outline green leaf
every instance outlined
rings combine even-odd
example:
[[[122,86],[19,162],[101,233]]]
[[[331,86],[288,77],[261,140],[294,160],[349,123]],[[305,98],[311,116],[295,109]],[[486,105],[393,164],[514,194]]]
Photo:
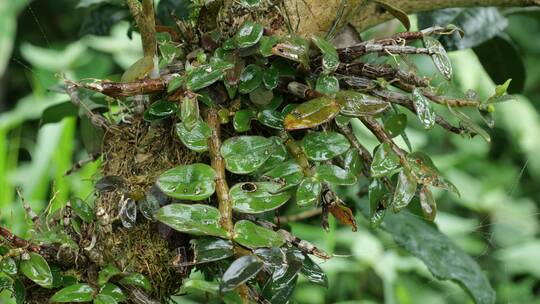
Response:
[[[272,90],[276,88],[278,84],[279,76],[279,72],[277,68],[273,66],[271,66],[271,67],[264,70],[263,75],[263,82],[265,86],[268,90]]]
[[[146,56],[141,58],[131,65],[123,74],[121,78],[121,82],[124,83],[136,81],[138,79],[142,79],[148,75],[152,70],[154,66],[154,62],[152,56]]]
[[[435,201],[433,195],[427,186],[423,186],[420,191],[419,194],[420,205],[421,205],[422,212],[424,216],[427,220],[432,221],[435,219],[437,210],[436,202]]]
[[[436,39],[432,37],[428,36],[424,36],[423,40],[425,47],[434,51],[435,53],[431,55],[431,57],[436,67],[439,71],[447,80],[451,80],[453,72],[451,63],[445,49],[441,43]]]
[[[227,70],[234,68],[234,65],[228,62],[224,61],[213,61],[213,62],[199,66],[194,69],[190,71],[186,79],[186,83],[187,89],[193,91],[197,91],[201,89],[209,86],[215,82],[222,79],[225,72]]]
[[[273,142],[271,139],[260,136],[236,136],[228,139],[224,141],[221,147],[221,154],[225,160],[226,168],[231,172],[238,174],[247,174],[252,172],[261,166],[270,156],[275,147]]]
[[[274,304],[284,304],[289,303],[291,297],[296,285],[298,274],[301,270],[303,264],[304,256],[297,248],[289,248],[285,255],[285,259],[286,265],[279,271],[274,271],[272,276],[265,284],[262,289],[262,294],[265,299]]]
[[[208,165],[201,163],[195,163],[197,164],[186,165],[182,165],[168,170],[160,175],[157,181],[157,185],[163,192],[169,196],[177,199],[197,201],[206,199],[214,193],[215,189],[215,171]]]
[[[138,287],[143,289],[149,292],[152,288],[150,281],[147,277],[139,273],[131,273],[124,277],[119,281],[120,283],[125,285]]]
[[[110,278],[121,273],[121,271],[117,268],[116,267],[111,265],[108,265],[100,271],[98,277],[98,284],[101,286],[108,282]]]
[[[180,118],[184,127],[187,131],[191,131],[195,126],[200,119],[200,113],[198,101],[195,95],[188,93],[182,100],[180,107]]]
[[[451,280],[456,282],[469,292],[477,304],[490,304],[495,303],[495,294],[487,278],[475,260],[470,257],[461,249],[457,246],[444,234],[439,231],[436,227],[412,214],[406,212],[402,212],[397,214],[388,213],[381,227],[392,235],[396,243],[404,248],[411,254],[422,260],[434,277],[440,280]],[[369,212],[366,204],[358,204],[365,215]]]
[[[464,113],[459,110],[455,109],[452,109],[452,107],[448,107],[451,113],[455,115],[466,128],[482,137],[485,141],[489,143],[491,142],[491,138],[489,134],[483,128],[479,126],[468,116]]]
[[[194,151],[199,152],[204,152],[208,150],[208,140],[211,136],[212,131],[208,124],[200,119],[194,125],[192,130],[188,131],[185,127],[183,123],[176,123],[176,132],[181,141],[185,146]]]
[[[256,23],[248,19],[243,24],[239,29],[234,38],[236,42],[236,45],[240,48],[246,48],[255,45],[261,38],[263,34],[263,29],[264,29],[262,24]]]
[[[443,178],[431,159],[428,155],[422,152],[414,152],[408,154],[407,157],[408,162],[411,164],[411,167],[417,178],[419,183],[424,184],[428,184],[432,186],[441,188],[451,192],[453,192],[459,196],[460,195],[458,189],[450,182]]]
[[[49,288],[52,287],[53,277],[50,269],[48,264],[44,258],[40,255],[36,253],[29,252],[30,259],[21,261],[20,268],[21,272],[28,278],[37,284],[45,288]]]
[[[13,280],[10,276],[4,273],[0,272],[0,290],[8,289],[12,289],[14,281]]]
[[[306,255],[301,269],[301,274],[303,275],[311,282],[327,288],[328,286],[328,279],[326,275],[319,265],[312,260]]]
[[[87,284],[75,284],[66,287],[60,290],[53,295],[49,301],[53,303],[68,303],[75,302],[79,303],[82,302],[89,302],[93,300],[94,289]]]
[[[268,57],[272,55],[272,49],[279,41],[279,37],[277,36],[262,36],[260,40],[259,46],[259,50],[262,56],[264,57]]]
[[[170,116],[175,114],[178,110],[178,106],[176,103],[164,100],[160,100],[151,104],[144,114],[144,119],[150,122],[163,119]]]
[[[363,162],[357,149],[353,148],[351,148],[342,156],[343,158],[344,169],[345,169],[351,172],[354,176],[358,177],[362,172],[363,166]]]
[[[277,44],[272,48],[272,54],[300,63],[306,70],[309,70],[309,42],[305,39],[301,37],[297,36],[290,36],[285,38]]]
[[[245,67],[240,75],[239,84],[238,90],[242,94],[247,94],[253,91],[258,88],[261,84],[263,79],[263,72],[260,66],[254,64],[250,64]]]
[[[328,96],[334,96],[339,90],[339,81],[335,76],[331,76],[323,74],[322,74],[317,78],[316,87],[316,91]]]
[[[272,182],[244,182],[233,185],[230,190],[230,195],[234,210],[243,213],[260,213],[276,209],[282,205],[290,199],[290,194],[287,192],[280,192],[281,188],[280,184]]]
[[[221,282],[220,288],[221,292],[231,291],[247,281],[252,278],[263,269],[263,263],[258,257],[251,255],[243,256],[235,260],[224,273]]]
[[[498,97],[502,96],[507,93],[508,88],[512,80],[513,79],[507,79],[503,84],[497,85],[496,85],[495,89],[495,93],[494,97]]]
[[[70,101],[54,104],[45,108],[41,116],[40,125],[43,125],[49,123],[53,123],[61,121],[63,118],[77,116],[79,109]]]
[[[376,3],[382,7],[389,13],[401,22],[407,31],[409,31],[410,27],[411,26],[410,21],[407,15],[404,11],[390,3],[386,0],[382,1],[383,0],[375,0]]]
[[[387,199],[391,194],[386,189],[381,181],[377,179],[373,179],[368,188],[369,192],[369,203],[370,201],[369,218],[370,228],[374,229],[378,227],[382,222],[385,216],[386,212],[385,206],[389,204],[389,199]]]
[[[197,235],[205,235],[222,237],[227,238],[227,233],[220,225],[220,217],[219,210],[211,206],[198,204],[193,205],[179,204],[172,204],[163,207],[156,213],[156,219],[161,222],[180,232]]]
[[[346,90],[337,92],[335,96],[336,100],[341,106],[340,113],[343,115],[353,117],[369,116],[373,116],[383,112],[389,107],[389,103],[381,99],[365,94],[354,91],[348,91]]]
[[[99,294],[99,295],[96,296],[93,303],[96,304],[114,304],[118,303],[112,296]]]
[[[316,205],[319,201],[322,188],[321,182],[313,177],[307,177],[302,180],[297,189],[296,194],[296,204],[301,207],[305,207],[309,206]]]
[[[261,124],[262,124],[270,128],[276,129],[279,130],[283,130],[284,128],[283,123],[284,125],[284,117],[282,113],[274,110],[263,110],[257,114],[257,118]]]
[[[167,93],[170,93],[180,88],[184,84],[185,80],[185,75],[177,75],[179,74],[172,76],[167,85]]]
[[[188,278],[183,283],[180,290],[180,294],[189,293],[198,291],[206,293],[213,295],[217,295],[219,292],[219,285],[215,282],[210,282],[202,279]]]
[[[14,279],[13,280],[13,297],[14,297],[17,304],[23,304],[25,303],[26,293],[26,289],[24,285],[20,279],[16,278]]]
[[[13,276],[17,274],[17,267],[16,263],[13,258],[9,257],[3,257],[1,261],[0,262],[0,273],[4,272],[3,273]]]
[[[271,181],[281,185],[280,192],[286,190],[299,184],[303,178],[302,168],[294,161],[289,161],[285,162],[282,162],[272,169],[263,174],[262,179],[267,179]]]
[[[339,66],[340,61],[339,60],[339,56],[334,46],[328,41],[323,38],[316,36],[312,36],[312,40],[315,44],[320,50],[323,56],[322,59],[322,65],[324,73],[330,73],[336,71]]]
[[[377,178],[385,176],[390,176],[399,171],[400,165],[399,157],[392,151],[392,149],[388,143],[384,143],[378,146],[377,146],[374,152],[373,159],[371,166],[371,173],[372,177]]]
[[[412,92],[412,96],[413,104],[417,113],[417,115],[425,130],[426,129],[432,129],[435,124],[436,115],[430,102],[426,97],[424,97],[419,89],[415,87]]]
[[[398,176],[398,180],[394,194],[392,202],[393,208],[395,212],[399,212],[399,211],[407,206],[415,195],[417,186],[417,182],[415,178],[409,173],[402,169]]]
[[[319,161],[329,160],[346,152],[350,147],[350,143],[344,135],[336,132],[312,132],[303,137],[302,146],[308,158],[312,160]]]
[[[285,116],[284,121],[284,126],[287,131],[311,128],[318,126],[329,121],[339,113],[340,107],[336,101],[327,97],[322,97],[310,100],[301,104]]]
[[[86,223],[90,223],[94,221],[94,212],[92,207],[86,202],[79,198],[74,198],[71,202],[71,207],[75,213],[76,214]]]
[[[324,164],[316,167],[316,177],[320,179],[336,185],[351,185],[355,184],[357,180],[355,176],[349,170],[345,170],[335,165],[329,164]]]
[[[117,301],[117,302],[121,302],[126,300],[127,298],[120,287],[119,287],[114,284],[110,283],[107,283],[101,287],[99,293],[101,295],[106,295],[111,297]]]
[[[396,113],[389,117],[384,123],[384,128],[391,137],[395,137],[403,133],[407,125],[407,117],[405,114],[401,113]]]
[[[262,107],[269,105],[272,101],[274,96],[272,90],[268,90],[263,86],[259,86],[259,87],[249,93],[249,98],[252,103],[259,106],[264,106]]]
[[[230,257],[234,254],[234,244],[230,241],[217,238],[209,237],[202,237],[204,238],[192,239],[190,242],[193,249],[194,259],[195,264],[207,263],[216,261],[224,259]]]
[[[250,221],[246,220],[241,220],[234,224],[234,241],[235,241],[243,246],[254,249],[254,248],[267,247],[267,248],[274,247],[279,247],[285,243],[284,237],[280,234],[274,231],[260,226]]]
[[[236,132],[245,132],[251,129],[251,120],[254,119],[255,115],[254,111],[250,109],[241,109],[243,110],[236,111],[233,120],[233,126]]]
[[[264,162],[262,166],[257,169],[253,174],[256,175],[260,175],[266,172],[283,163],[288,156],[288,153],[280,138],[276,136],[273,136],[269,138],[274,144],[274,148],[271,153],[270,157]]]

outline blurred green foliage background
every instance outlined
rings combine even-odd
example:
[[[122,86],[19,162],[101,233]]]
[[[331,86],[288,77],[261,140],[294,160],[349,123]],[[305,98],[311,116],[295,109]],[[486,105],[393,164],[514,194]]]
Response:
[[[65,118],[58,122],[42,124],[41,115],[45,107],[68,100],[67,96],[53,90],[60,81],[56,74],[61,73],[70,79],[105,78],[119,74],[141,56],[139,37],[135,32],[128,38],[129,23],[122,22],[103,30],[108,34],[103,36],[81,35],[90,12],[73,0],[1,0],[0,8],[0,223],[24,237],[29,227],[16,191],[17,186],[32,207],[39,211],[50,201],[58,205],[72,197],[89,197],[92,193],[92,183],[98,176],[99,161],[89,164],[66,178],[63,173],[75,162],[87,157],[81,138],[81,128],[76,118]],[[449,134],[438,128],[425,133],[415,119],[410,119],[407,133],[414,149],[428,152],[443,174],[459,188],[462,197],[436,191],[439,210],[436,221],[439,228],[478,262],[487,274],[497,293],[498,303],[540,303],[540,187],[540,35],[540,14],[537,10],[515,11],[508,10],[505,14],[509,23],[503,33],[512,38],[526,71],[525,86],[517,101],[497,105],[495,114],[496,126],[490,132],[493,141],[490,145],[478,137],[471,139]],[[295,295],[296,303],[467,303],[472,300],[454,283],[436,281],[421,262],[396,246],[390,235],[380,230],[369,230],[365,218],[358,214],[360,229],[355,233],[333,222],[330,233],[323,233],[318,219],[292,224],[293,232],[338,256],[321,264],[329,277],[330,287],[326,289],[303,281],[299,282]],[[471,49],[449,53],[455,68],[454,84],[462,90],[475,89],[483,99],[493,94],[494,84]],[[432,75],[436,73],[430,60],[419,58],[414,61],[423,75]],[[376,143],[361,126],[357,126],[356,132],[363,143],[372,149]],[[396,31],[396,24],[391,22],[369,31],[371,36]],[[197,302],[204,298],[193,296],[178,298],[182,303]],[[497,63],[503,69],[511,69],[514,61],[501,60]],[[4,296],[0,303],[10,301]]]

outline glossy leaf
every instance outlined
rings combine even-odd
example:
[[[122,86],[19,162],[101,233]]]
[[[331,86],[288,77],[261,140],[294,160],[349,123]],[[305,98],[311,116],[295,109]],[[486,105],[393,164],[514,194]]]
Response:
[[[319,202],[322,188],[321,181],[311,177],[307,177],[302,180],[297,189],[296,194],[296,204],[301,207],[305,207],[315,205]]]
[[[435,124],[436,115],[430,102],[426,97],[422,95],[421,91],[417,88],[414,88],[412,92],[412,98],[413,104],[417,113],[417,115],[425,130],[426,129],[432,129]]]
[[[188,165],[182,165],[168,170],[160,175],[157,181],[157,185],[164,193],[173,198],[197,201],[206,199],[214,193],[215,189],[215,171],[208,165],[200,163]]]
[[[173,115],[177,112],[178,108],[177,104],[176,103],[165,100],[160,100],[151,104],[147,111],[149,112],[147,113],[153,117],[162,118],[164,118]]]
[[[195,126],[200,118],[199,105],[197,99],[195,95],[190,93],[185,96],[182,100],[180,107],[180,118],[184,127],[187,131],[191,131]]]
[[[273,142],[271,139],[260,136],[236,136],[228,139],[224,141],[221,147],[221,154],[225,160],[226,168],[231,172],[238,174],[247,174],[252,172],[261,166],[270,156],[275,147]]]
[[[176,133],[180,139],[183,144],[190,149],[197,152],[204,152],[208,150],[208,140],[211,136],[211,130],[207,123],[200,119],[198,119],[195,123],[191,131],[187,130],[183,123],[176,123]]]
[[[384,128],[391,137],[395,137],[403,133],[407,125],[407,117],[405,114],[401,113],[396,113],[389,117],[384,123]]]
[[[240,48],[246,48],[254,45],[259,42],[263,34],[263,25],[259,23],[254,22],[248,19],[239,29],[234,38],[237,46]]]
[[[13,258],[9,257],[3,257],[1,261],[0,262],[0,273],[4,272],[3,273],[13,276],[17,274],[17,267],[16,263]]]
[[[26,277],[34,282],[39,285],[45,288],[51,288],[53,283],[53,278],[50,267],[45,259],[40,255],[31,251],[29,254],[30,259],[21,261],[20,266],[20,270]]]
[[[364,164],[357,149],[353,148],[351,148],[342,156],[343,160],[344,169],[350,171],[353,175],[357,177],[361,175]]]
[[[268,57],[272,55],[272,49],[279,41],[279,40],[278,36],[262,36],[259,43],[259,50],[262,56],[264,57]]]
[[[336,132],[312,132],[303,137],[302,146],[308,158],[312,160],[319,161],[329,160],[346,152],[350,147],[350,143],[344,135]]]
[[[119,204],[119,213],[118,215],[120,219],[123,226],[123,227],[127,228],[131,228],[135,225],[136,221],[137,213],[137,206],[134,199],[130,198],[123,200]]]
[[[289,161],[281,163],[269,171],[263,174],[262,178],[266,180],[267,179],[271,181],[281,185],[280,191],[283,191],[299,184],[303,178],[302,168],[294,161]]]
[[[285,129],[289,131],[303,129],[312,128],[327,122],[336,116],[340,110],[340,106],[335,100],[325,97],[315,98],[301,104],[285,116],[284,121]]]
[[[331,76],[322,74],[317,78],[316,87],[316,91],[317,91],[328,96],[332,96],[333,97],[339,90],[339,81],[336,76]]]
[[[142,290],[150,291],[152,288],[150,281],[147,277],[139,273],[131,273],[122,278],[119,282],[124,285],[133,286],[138,287],[144,289]]]
[[[321,267],[310,258],[306,256],[303,263],[301,270],[301,274],[303,275],[311,282],[327,288],[328,286],[328,279]]]
[[[302,268],[303,262],[305,257],[298,249],[289,247],[285,254],[285,261],[286,263],[285,267],[278,268],[272,273],[272,277],[266,282],[262,289],[262,294],[265,299],[274,304],[288,303],[295,288],[298,275]]]
[[[280,184],[272,182],[246,182],[235,184],[230,190],[230,195],[234,210],[238,212],[247,213],[260,213],[276,209],[282,205],[290,199],[290,194],[287,192],[280,192],[281,188]]]
[[[407,159],[411,166],[411,167],[417,178],[419,183],[426,184],[444,189],[448,191],[456,193],[458,196],[460,195],[458,189],[450,182],[445,179],[441,176],[439,171],[434,164],[430,157],[426,154],[422,152],[415,152],[407,154]]]
[[[312,36],[312,40],[322,53],[322,65],[323,69],[326,73],[330,73],[336,71],[339,66],[340,61],[339,60],[339,56],[334,46],[330,42],[323,38],[316,36]]]
[[[337,185],[351,185],[355,184],[357,180],[355,176],[348,170],[343,169],[335,165],[329,164],[324,164],[316,167],[316,177],[327,182]]]
[[[11,289],[13,286],[14,281],[13,280],[11,277],[4,273],[0,272],[0,290]]]
[[[398,180],[394,194],[392,202],[393,208],[395,212],[399,212],[399,211],[407,206],[415,195],[417,186],[417,182],[412,175],[408,173],[403,169],[398,176]]]
[[[144,200],[138,201],[138,205],[140,213],[147,219],[151,221],[155,221],[155,213],[159,210],[160,206],[168,203],[169,198],[154,184],[145,194]]]
[[[88,223],[92,222],[94,219],[94,213],[92,207],[86,202],[79,198],[74,198],[74,199],[70,201],[71,205],[71,207],[75,213],[76,214],[84,221]]]
[[[381,181],[377,179],[373,179],[368,188],[369,192],[369,196],[368,194],[370,204],[369,217],[370,227],[373,229],[378,227],[382,222],[386,214],[386,210],[385,206],[390,202],[387,199],[387,197],[392,194],[388,192]]]
[[[274,97],[273,91],[267,89],[262,85],[257,88],[249,93],[249,98],[252,103],[259,106],[265,106],[269,105],[272,101]]]
[[[154,64],[153,58],[149,56],[144,56],[146,57],[141,58],[131,65],[123,74],[120,81],[124,83],[136,81],[138,79],[142,79],[152,71]]]
[[[108,265],[100,271],[98,277],[98,283],[100,286],[103,285],[108,282],[110,278],[121,273],[119,269],[112,265]]]
[[[329,211],[340,223],[345,225],[350,226],[353,232],[357,231],[357,224],[351,209],[346,206],[341,200],[338,199],[327,207]]]
[[[451,63],[445,49],[440,42],[436,39],[430,36],[424,36],[423,40],[425,47],[434,51],[435,53],[431,55],[431,57],[436,67],[439,71],[447,80],[451,80],[453,72]]]
[[[263,72],[260,66],[254,64],[250,64],[244,68],[240,76],[239,91],[240,93],[245,94],[249,93],[256,89],[261,85],[263,78]]]
[[[218,239],[220,238],[202,237],[204,238],[194,239],[190,241],[193,251],[195,264],[207,263],[224,259],[230,257],[234,254],[234,247],[232,242],[228,240]]]
[[[381,99],[368,95],[354,91],[350,91],[344,90],[336,93],[335,98],[336,100],[341,106],[340,112],[342,115],[354,117],[369,116],[373,116],[383,112],[389,107],[389,103]]]
[[[193,205],[179,204],[171,204],[161,208],[156,215],[156,219],[161,222],[180,232],[197,235],[205,235],[223,237],[227,237],[227,232],[221,227],[219,210],[211,206],[198,204]]]
[[[254,119],[255,115],[253,110],[249,109],[241,109],[243,110],[236,111],[233,120],[233,126],[236,132],[245,132],[251,129],[251,120]]]
[[[272,54],[300,63],[305,69],[309,69],[309,44],[307,40],[303,38],[296,36],[291,36],[284,39],[272,48]]]
[[[121,288],[114,284],[110,283],[107,283],[101,287],[98,294],[110,296],[118,302],[121,302],[126,300],[127,298]]]
[[[221,281],[220,290],[223,292],[230,291],[236,288],[250,279],[254,277],[263,269],[263,263],[258,257],[251,255],[243,256],[235,260],[224,273]]]
[[[400,165],[399,157],[392,151],[392,149],[388,143],[384,143],[376,147],[375,151],[373,155],[373,160],[371,166],[371,173],[372,177],[377,178],[385,176],[390,176],[399,171]]]
[[[375,0],[376,3],[382,7],[389,13],[401,22],[407,31],[410,29],[411,25],[407,13],[392,4],[392,2],[385,0]]]
[[[283,236],[277,232],[260,226],[250,221],[246,220],[241,220],[234,224],[234,240],[238,243],[244,246],[249,248],[272,247],[279,247],[285,243],[285,240]]]
[[[168,81],[167,86],[167,93],[170,93],[180,88],[184,84],[185,80],[185,79],[184,75],[177,75],[179,74],[172,76],[170,80]]]
[[[260,123],[268,127],[279,130],[283,130],[284,128],[284,118],[282,113],[274,110],[264,110],[260,112],[259,112],[257,116],[257,117]]]
[[[94,292],[93,288],[86,284],[75,284],[66,287],[60,290],[53,295],[49,301],[49,302],[56,303],[89,302],[93,300],[93,296]]]
[[[419,194],[420,203],[423,215],[427,220],[432,221],[435,219],[436,215],[437,207],[433,195],[427,186],[423,186],[420,191]]]
[[[113,297],[108,295],[98,294],[95,298],[93,304],[114,304],[118,303]]]
[[[263,75],[263,82],[266,88],[266,89],[271,90],[275,89],[277,87],[279,78],[279,73],[278,69],[273,66],[271,66],[271,67],[264,70]]]
[[[288,156],[288,153],[280,138],[275,136],[268,138],[274,143],[274,147],[269,158],[264,162],[262,166],[257,169],[253,174],[260,175],[266,172],[283,163]]]
[[[209,86],[215,82],[222,79],[225,72],[227,70],[234,68],[234,65],[228,62],[224,61],[215,61],[210,63],[201,65],[190,71],[186,79],[186,85],[189,90],[193,91],[197,91],[201,89]]]

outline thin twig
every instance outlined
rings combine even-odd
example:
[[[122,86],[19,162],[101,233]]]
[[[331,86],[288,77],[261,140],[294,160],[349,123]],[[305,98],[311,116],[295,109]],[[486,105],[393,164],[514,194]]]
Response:
[[[370,173],[370,168],[372,160],[372,157],[368,150],[361,144],[353,133],[349,126],[343,126],[337,125],[343,135],[348,139],[352,146],[356,149],[360,156],[363,160],[362,168],[362,172],[365,176],[369,178],[371,174]]]
[[[34,229],[35,227],[36,231],[40,231],[41,229],[41,222],[39,216],[31,207],[25,200],[20,189],[17,186],[16,191],[21,200],[24,209],[27,215],[31,220],[34,224]]]

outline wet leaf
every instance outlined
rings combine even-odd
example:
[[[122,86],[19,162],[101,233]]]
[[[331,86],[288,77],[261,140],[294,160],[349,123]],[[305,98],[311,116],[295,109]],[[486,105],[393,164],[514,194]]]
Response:
[[[238,90],[242,94],[247,94],[258,88],[261,84],[263,79],[263,72],[260,66],[254,64],[250,64],[245,67],[240,75],[239,84]]]
[[[396,113],[389,117],[384,123],[384,128],[391,137],[395,137],[403,133],[407,125],[407,117],[405,114],[401,113]]]
[[[303,262],[305,257],[298,249],[290,247],[287,250],[285,254],[285,260],[286,264],[285,267],[278,268],[272,273],[272,277],[266,282],[262,289],[262,296],[273,304],[288,303],[295,288],[298,275],[302,268]]]
[[[0,262],[0,273],[4,272],[3,273],[13,276],[17,274],[17,266],[13,258],[9,257],[3,257],[1,261]]]
[[[245,132],[251,129],[251,120],[255,118],[255,114],[253,110],[249,109],[241,109],[243,110],[236,111],[233,120],[233,126],[236,132]]]
[[[287,161],[279,164],[275,167],[269,171],[263,174],[262,179],[268,179],[276,183],[281,185],[280,191],[283,191],[299,184],[303,178],[302,168],[294,161]]]
[[[113,296],[98,294],[94,300],[93,304],[115,304],[119,303],[112,297]]]
[[[263,25],[259,23],[256,23],[248,19],[239,29],[234,38],[237,46],[240,48],[246,48],[255,45],[261,38],[263,34]]]
[[[49,302],[56,303],[89,302],[93,300],[94,289],[87,284],[75,284],[66,287],[60,290],[53,295],[49,301]]]
[[[316,177],[320,179],[336,185],[351,185],[355,184],[357,180],[355,176],[349,170],[345,170],[335,165],[329,164],[324,164],[316,167]]]
[[[207,237],[196,239],[192,239],[190,242],[193,249],[194,259],[195,264],[207,263],[224,259],[230,257],[234,254],[234,244],[230,241],[217,238]]]
[[[259,47],[259,51],[263,57],[268,57],[272,55],[272,49],[279,41],[279,37],[277,36],[262,36],[260,40]]]
[[[339,66],[340,61],[339,60],[339,56],[334,46],[330,42],[323,38],[316,36],[312,36],[312,40],[322,53],[322,66],[325,73],[330,73],[336,71]]]
[[[74,199],[70,201],[71,205],[71,207],[75,213],[76,214],[84,221],[88,223],[92,222],[94,219],[94,215],[93,208],[86,202],[79,198],[74,198]]]
[[[394,194],[392,202],[393,208],[395,212],[399,212],[399,211],[407,206],[415,195],[417,186],[417,182],[412,175],[403,170],[398,174],[398,180]]]
[[[274,110],[263,110],[257,114],[257,118],[261,124],[273,129],[282,130],[284,129],[283,122],[284,118],[282,113]]]
[[[100,179],[96,182],[95,187],[98,192],[104,193],[113,191],[117,189],[121,189],[125,187],[126,183],[125,179],[119,176],[109,175],[110,176],[105,176]]]
[[[154,62],[152,56],[147,56],[138,60],[129,67],[123,74],[121,78],[121,82],[125,83],[130,82],[136,81],[136,80],[145,78],[152,70],[154,66]]]
[[[190,71],[186,79],[186,83],[187,89],[193,91],[197,91],[210,85],[217,81],[222,79],[225,72],[227,70],[234,68],[234,65],[228,62],[224,61],[213,61],[213,62],[199,66],[194,69]]]
[[[296,204],[301,207],[305,207],[315,205],[319,202],[322,186],[320,181],[312,177],[307,177],[302,180],[297,189],[296,194]]]
[[[335,98],[336,100],[341,106],[340,112],[342,115],[354,117],[369,116],[373,116],[383,112],[389,107],[389,103],[381,99],[365,94],[354,91],[343,90],[336,93]]]
[[[311,282],[327,288],[328,286],[328,279],[326,275],[319,265],[312,260],[306,255],[301,269],[301,274],[303,275]]]
[[[318,126],[329,121],[339,113],[340,109],[339,104],[334,100],[327,97],[322,97],[313,99],[303,103],[298,106],[285,116],[284,123],[285,128],[287,131],[311,128]]]
[[[127,299],[121,288],[111,283],[106,283],[105,285],[101,286],[99,293],[99,294],[104,295],[110,296],[118,302],[121,302],[126,300]]]
[[[322,74],[317,78],[316,87],[316,91],[317,91],[328,96],[332,96],[333,97],[339,90],[339,81],[335,76],[331,76]]]
[[[275,148],[273,141],[271,139],[260,136],[237,136],[224,141],[221,148],[221,154],[225,160],[227,170],[237,174],[247,174],[252,172],[258,168],[270,157],[272,152]]]
[[[178,106],[176,103],[165,100],[160,100],[151,104],[147,111],[149,112],[147,113],[153,117],[162,118],[164,118],[173,115],[177,112],[178,108]]]
[[[13,286],[14,281],[13,280],[11,277],[4,273],[0,272],[0,290],[9,289],[11,289]]]
[[[300,63],[304,69],[309,69],[309,43],[306,39],[296,36],[291,36],[284,39],[272,48],[272,54]]]
[[[184,127],[187,131],[191,131],[195,126],[200,119],[200,113],[198,101],[194,94],[187,94],[182,100],[180,107],[180,118]]]
[[[375,0],[376,3],[382,7],[389,13],[401,22],[408,32],[411,26],[410,21],[407,14],[402,10],[386,0],[382,1],[383,0]]]
[[[123,226],[126,228],[131,228],[135,225],[136,221],[137,213],[137,206],[134,200],[130,198],[124,200],[121,205],[119,210],[119,216]]]
[[[362,173],[363,165],[363,161],[360,156],[359,152],[355,148],[351,148],[341,157],[343,157],[344,169],[345,169],[351,172],[354,176],[358,177]]]
[[[21,261],[20,265],[20,269],[23,274],[29,279],[41,286],[45,288],[51,288],[53,283],[53,277],[50,269],[48,264],[44,258],[40,255],[36,253],[29,252],[30,259]]]
[[[247,213],[260,213],[276,209],[282,205],[290,199],[290,193],[281,191],[281,185],[273,182],[245,182],[236,184],[230,189],[230,195],[234,210],[238,212]]]
[[[263,263],[258,257],[251,255],[247,256],[243,256],[235,260],[229,267],[225,272],[222,278],[220,289],[223,292],[230,291],[236,288],[250,279],[254,277],[263,269]]]
[[[257,88],[249,93],[249,98],[252,103],[259,106],[264,106],[268,105],[272,102],[274,95],[273,96],[273,91],[269,90],[267,90],[264,86],[260,86]]]
[[[216,282],[212,282],[201,279],[188,278],[183,281],[180,291],[180,294],[195,292],[199,291],[213,295],[217,295],[219,292],[219,286]]]
[[[215,171],[208,165],[200,163],[188,165],[183,165],[167,170],[158,177],[157,186],[166,194],[171,197],[178,199],[197,201],[206,199],[214,193],[215,189]]]
[[[333,203],[328,206],[328,209],[333,216],[341,223],[345,225],[350,226],[353,232],[358,230],[357,229],[357,224],[353,214],[350,208],[347,207],[342,201],[338,199]]]
[[[100,271],[98,277],[98,283],[100,286],[103,285],[108,282],[110,278],[121,273],[119,269],[112,265],[108,265]]]
[[[156,219],[161,222],[180,232],[197,235],[207,235],[227,238],[227,233],[220,225],[220,217],[219,210],[211,206],[198,204],[193,205],[179,204],[171,204],[161,208],[156,215]]]
[[[450,182],[440,175],[440,173],[429,156],[422,152],[415,152],[407,154],[407,159],[410,164],[412,169],[416,176],[419,183],[441,188],[451,192],[453,192],[459,196],[460,195],[458,189]]]
[[[211,130],[207,123],[200,119],[198,119],[195,123],[191,131],[188,131],[185,127],[183,123],[176,123],[176,133],[180,139],[183,144],[190,149],[197,152],[204,152],[208,150],[208,140],[211,136]]]
[[[413,104],[417,113],[417,115],[425,130],[426,129],[432,129],[435,124],[436,115],[430,102],[426,97],[422,95],[421,91],[415,87],[412,92],[412,98]]]
[[[246,247],[254,249],[254,248],[267,247],[279,247],[285,243],[284,237],[280,234],[274,231],[260,226],[250,221],[246,220],[239,220],[234,226],[234,234],[235,232],[234,240],[238,243]]]
[[[170,93],[180,88],[181,88],[185,81],[185,75],[180,75],[178,74],[171,77],[171,78],[167,84],[167,93]]]
[[[133,286],[141,288],[144,290],[149,291],[152,289],[151,283],[149,279],[145,276],[139,273],[131,273],[122,278],[119,282],[124,285]]]
[[[275,89],[277,87],[279,78],[279,73],[278,69],[273,66],[271,66],[271,67],[264,70],[263,75],[263,82],[266,89],[271,90]]]
[[[320,161],[329,160],[346,152],[350,147],[350,143],[344,135],[336,132],[312,132],[303,137],[302,146],[308,158],[315,161]]]
[[[444,47],[442,45],[438,40],[430,36],[424,36],[423,40],[426,48],[433,50],[436,54],[430,55],[436,67],[439,71],[447,80],[451,80],[453,71],[452,70],[452,66],[449,58]]]
[[[139,210],[144,217],[150,221],[154,221],[155,219],[154,217],[156,212],[159,210],[160,206],[164,205],[168,203],[168,198],[155,184],[147,191],[143,200],[138,202]]]
[[[419,194],[420,203],[423,215],[427,220],[432,221],[435,219],[436,215],[437,208],[436,203],[431,192],[428,188],[427,186],[423,186],[420,191]]]
[[[275,136],[270,137],[270,139],[273,143],[274,147],[269,158],[264,162],[262,166],[257,169],[254,173],[256,175],[260,175],[266,172],[283,163],[288,156],[288,153],[280,138]]]
[[[377,178],[385,176],[390,176],[399,171],[400,165],[399,157],[392,151],[392,149],[388,143],[383,143],[375,148],[373,156],[373,160],[371,166],[371,173],[372,177]]]

